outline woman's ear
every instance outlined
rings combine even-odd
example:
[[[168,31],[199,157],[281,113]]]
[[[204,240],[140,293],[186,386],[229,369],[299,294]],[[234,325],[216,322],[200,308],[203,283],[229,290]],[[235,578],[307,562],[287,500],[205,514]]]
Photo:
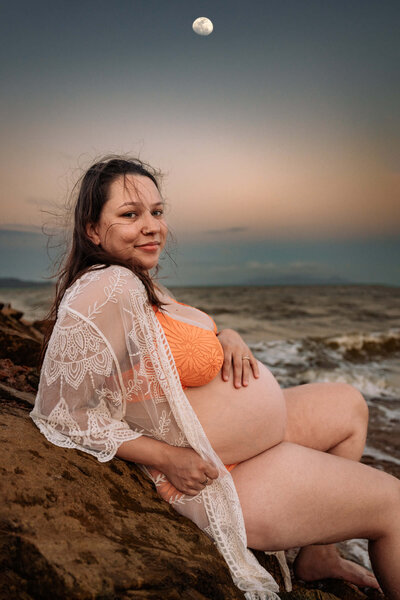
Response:
[[[97,229],[98,229],[96,225],[92,223],[88,223],[86,226],[86,233],[90,240],[96,245],[100,245],[100,238],[98,234]]]

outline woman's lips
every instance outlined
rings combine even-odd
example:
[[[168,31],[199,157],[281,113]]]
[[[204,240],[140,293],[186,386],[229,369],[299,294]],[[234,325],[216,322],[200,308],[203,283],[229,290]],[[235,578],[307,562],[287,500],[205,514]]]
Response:
[[[149,243],[141,245],[135,247],[148,252],[154,252],[158,250],[160,244],[157,242],[149,242]]]

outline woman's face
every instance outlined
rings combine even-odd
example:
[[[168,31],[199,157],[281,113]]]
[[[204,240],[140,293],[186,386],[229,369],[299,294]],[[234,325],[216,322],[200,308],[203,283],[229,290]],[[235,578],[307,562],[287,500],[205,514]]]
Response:
[[[157,265],[161,251],[164,247],[168,230],[164,218],[164,203],[156,186],[150,178],[140,175],[127,174],[125,178],[121,175],[109,187],[109,197],[102,209],[98,223],[88,225],[87,233],[92,242],[101,247],[117,258],[138,263],[148,271]]]

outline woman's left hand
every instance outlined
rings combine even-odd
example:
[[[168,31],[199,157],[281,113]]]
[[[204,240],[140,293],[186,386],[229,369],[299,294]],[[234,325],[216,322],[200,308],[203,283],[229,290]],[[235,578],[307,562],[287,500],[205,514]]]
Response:
[[[221,372],[222,378],[225,382],[229,380],[231,369],[233,370],[233,380],[235,388],[240,388],[242,384],[245,388],[248,385],[251,372],[255,378],[259,378],[259,370],[257,362],[249,348],[242,339],[238,333],[231,329],[224,329],[218,334],[218,338],[222,346],[224,353],[224,361]]]

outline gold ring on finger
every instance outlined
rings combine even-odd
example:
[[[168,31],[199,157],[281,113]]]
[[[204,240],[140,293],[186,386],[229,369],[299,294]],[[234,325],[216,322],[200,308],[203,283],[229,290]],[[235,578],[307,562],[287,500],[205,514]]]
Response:
[[[242,359],[242,361],[246,360],[250,361],[252,359],[248,356],[243,356]]]

